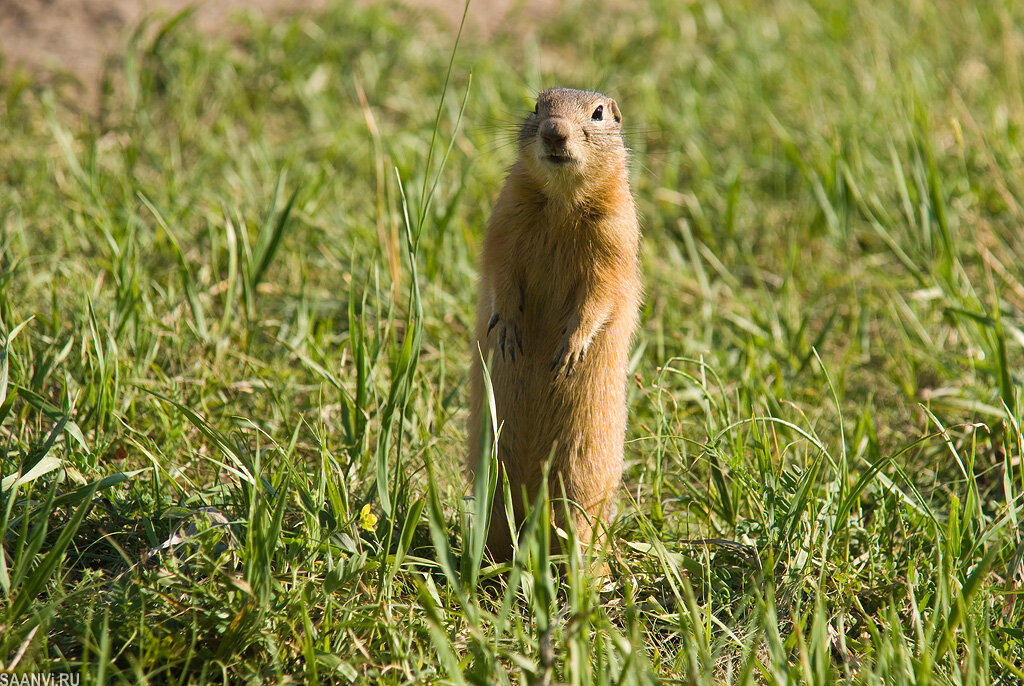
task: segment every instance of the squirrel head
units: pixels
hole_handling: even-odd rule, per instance
[[[560,193],[569,197],[576,196],[590,188],[616,181],[625,171],[627,155],[621,132],[621,114],[615,100],[601,93],[563,88],[551,88],[538,94],[535,110],[525,120],[518,136],[520,157],[527,172],[547,194]]]

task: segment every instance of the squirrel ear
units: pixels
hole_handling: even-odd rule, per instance
[[[609,106],[614,118],[617,123],[621,123],[622,119],[620,111],[615,101],[611,99],[609,101]]]

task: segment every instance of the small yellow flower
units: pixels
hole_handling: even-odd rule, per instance
[[[375,531],[378,520],[378,516],[374,514],[370,511],[370,504],[368,503],[361,508],[360,514],[361,528],[366,531],[370,532]]]

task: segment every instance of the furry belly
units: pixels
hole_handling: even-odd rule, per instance
[[[535,496],[543,476],[544,465],[550,460],[551,496],[558,496],[558,475],[562,475],[569,497],[586,499],[583,487],[593,477],[603,481],[613,476],[604,472],[620,470],[626,421],[624,365],[610,358],[619,357],[607,348],[600,334],[591,345],[587,355],[568,378],[553,379],[550,362],[555,353],[530,355],[527,349],[514,360],[494,356],[491,366],[491,378],[500,433],[498,440],[498,456],[511,481],[523,484],[531,498]]]

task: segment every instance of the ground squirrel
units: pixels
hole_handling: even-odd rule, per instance
[[[627,152],[621,135],[621,115],[615,100],[597,92],[555,88],[540,93],[533,113],[527,117],[518,135],[518,158],[510,170],[488,225],[482,250],[475,338],[489,367],[500,430],[497,456],[509,479],[517,523],[523,520],[523,490],[531,501],[538,493],[545,463],[550,457],[549,495],[560,503],[562,492],[576,505],[574,519],[580,541],[590,540],[597,522],[606,516],[621,477],[626,416],[626,375],[632,336],[636,326],[641,289],[638,267],[639,226],[627,176]],[[471,474],[481,453],[481,413],[487,411],[479,355],[472,373],[468,460]],[[510,559],[512,547],[502,499],[500,477],[487,543],[495,559]],[[566,508],[560,504],[552,507],[554,522],[564,525]]]

